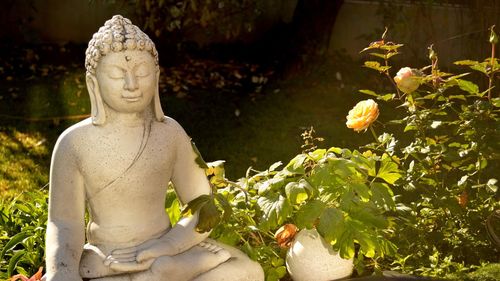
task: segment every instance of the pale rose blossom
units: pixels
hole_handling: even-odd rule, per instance
[[[394,80],[398,88],[403,92],[408,94],[417,90],[420,84],[420,80],[417,77],[420,75],[417,75],[417,71],[413,70],[409,67],[404,67],[399,70],[394,78]]]
[[[354,108],[349,111],[346,124],[348,128],[350,128],[358,132],[365,130],[378,118],[379,113],[378,104],[371,99],[358,102]]]

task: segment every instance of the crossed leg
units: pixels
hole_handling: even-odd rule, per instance
[[[162,256],[156,259],[148,270],[134,273],[123,274],[92,279],[90,281],[143,281],[158,280],[156,281],[167,280],[186,281],[191,280],[197,276],[212,269],[225,262],[231,257],[230,253],[218,245],[214,243],[206,241],[201,243],[182,253],[174,256]]]

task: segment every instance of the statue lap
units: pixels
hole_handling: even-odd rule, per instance
[[[207,243],[214,246],[222,248],[222,255],[219,260],[226,260],[221,263],[216,260],[212,260],[211,253],[205,249],[206,253],[202,254],[200,249],[193,249],[197,246],[175,256],[163,256],[156,259],[151,268],[145,271],[110,276],[97,278],[85,278],[87,274],[82,273],[83,280],[92,281],[138,281],[155,280],[160,281],[165,280],[186,281],[190,280],[197,281],[249,281],[264,280],[264,274],[260,265],[246,256],[243,252],[235,248],[216,241],[208,238],[203,243]],[[93,267],[94,275],[99,270],[103,273],[110,274],[109,268],[103,265],[102,261],[98,264],[92,261],[88,266]],[[96,255],[87,250],[83,255],[82,264],[96,259],[90,258],[91,255]],[[212,268],[207,271],[207,266]],[[81,268],[82,272],[86,268]]]

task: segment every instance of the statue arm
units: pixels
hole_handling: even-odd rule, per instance
[[[80,173],[78,169],[71,144],[63,135],[58,141],[54,149],[51,166],[50,177],[49,204],[49,209],[46,239],[46,251],[47,281],[65,281],[82,280],[79,273],[79,265],[85,239],[85,224],[84,220],[85,204],[85,195],[82,175]]]
[[[207,178],[204,169],[199,166],[195,160],[197,156],[192,147],[191,140],[179,124],[171,119],[169,120],[175,124],[176,142],[176,155],[172,178],[172,182],[177,195],[181,202],[184,204],[202,195],[211,193],[211,189]],[[174,247],[175,254],[183,252],[206,239],[210,233],[197,233],[196,226],[198,222],[198,213],[188,217],[184,217],[165,235],[165,239]]]

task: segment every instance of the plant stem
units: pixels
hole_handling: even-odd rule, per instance
[[[379,141],[376,133],[373,128],[374,127],[370,125],[369,128],[372,135],[375,139],[377,143],[380,143],[380,141]]]
[[[488,91],[488,100],[491,101],[491,90],[493,82],[494,70],[493,72],[495,57],[495,43],[491,43],[491,59],[490,63],[491,67],[490,73],[488,76],[489,80]]]

